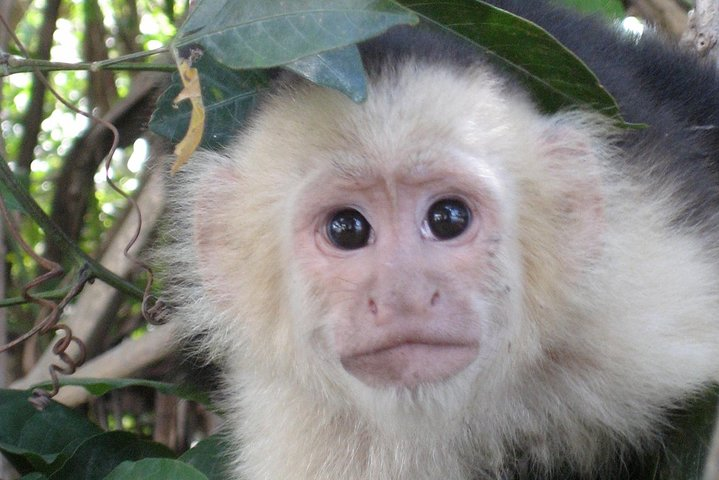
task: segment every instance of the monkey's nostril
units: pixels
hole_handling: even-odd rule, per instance
[[[369,299],[368,304],[369,309],[370,311],[373,315],[377,315],[378,311],[377,305],[373,299]]]
[[[437,290],[433,295],[430,302],[431,306],[435,306],[439,300],[440,296],[439,292]]]

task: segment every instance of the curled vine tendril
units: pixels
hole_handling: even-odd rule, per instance
[[[22,249],[27,254],[39,265],[48,271],[42,274],[23,286],[21,293],[26,300],[41,307],[41,311],[49,312],[30,330],[9,343],[0,346],[0,353],[4,352],[37,334],[43,335],[51,332],[61,331],[65,334],[58,338],[52,348],[53,353],[59,358],[62,364],[53,363],[48,367],[53,387],[51,391],[35,389],[30,401],[36,408],[41,409],[47,405],[47,400],[59,392],[59,384],[58,373],[72,374],[84,362],[86,355],[86,349],[84,343],[72,334],[72,330],[67,326],[58,323],[66,305],[81,292],[85,284],[93,279],[89,269],[85,268],[80,270],[77,281],[60,302],[56,302],[34,296],[31,290],[50,280],[64,276],[65,271],[59,264],[37,254],[32,248],[22,237],[16,224],[10,215],[4,200],[0,197],[0,213],[12,237]],[[78,348],[79,354],[74,358],[66,352],[73,342]]]

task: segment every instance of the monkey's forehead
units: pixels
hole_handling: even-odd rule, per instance
[[[264,102],[242,140],[249,147],[262,150],[264,161],[280,162],[289,161],[308,166],[339,161],[345,163],[355,161],[361,166],[380,166],[391,161],[405,161],[409,158],[425,160],[442,151],[452,148],[464,148],[489,154],[518,146],[528,139],[541,121],[541,117],[527,97],[507,88],[505,79],[484,63],[459,70],[406,57],[401,63],[392,65],[369,79],[367,101],[357,104],[339,92],[307,83],[299,83],[280,89]]]

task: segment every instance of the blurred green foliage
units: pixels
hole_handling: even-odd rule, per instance
[[[598,13],[612,19],[622,18],[624,15],[624,9],[621,0],[554,0],[555,2],[563,4],[586,13]]]

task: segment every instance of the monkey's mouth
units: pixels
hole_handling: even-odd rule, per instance
[[[346,371],[368,385],[374,387],[400,386],[410,388],[447,379],[462,371],[478,356],[478,345],[474,343],[441,343],[405,341],[358,354],[353,354],[342,358],[341,362]]]

